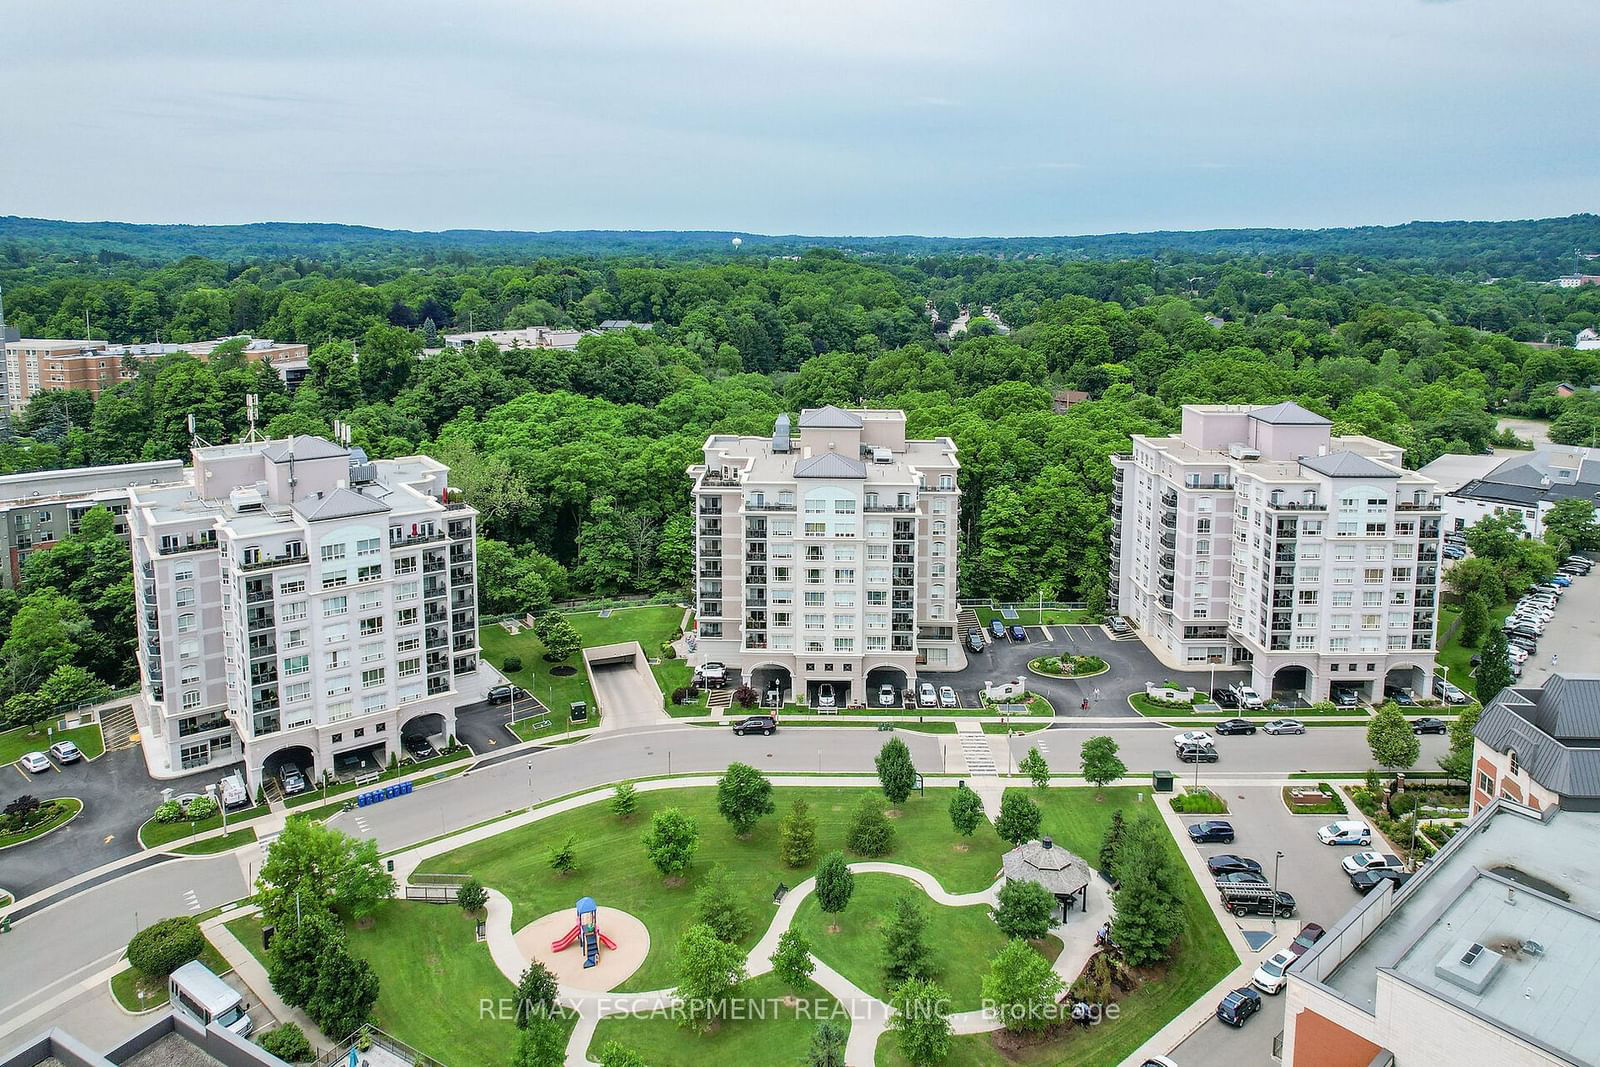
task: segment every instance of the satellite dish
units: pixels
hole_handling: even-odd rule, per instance
[[[732,246],[736,249],[742,245],[742,238],[738,237],[734,237],[731,241]]]

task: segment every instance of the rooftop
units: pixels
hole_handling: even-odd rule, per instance
[[[1092,880],[1092,874],[1086,862],[1068,850],[1055,846],[1051,838],[1027,842],[1006,853],[1002,859],[1003,872],[1008,880],[1034,882],[1059,897],[1078,892]]]
[[[1400,478],[1400,471],[1384,465],[1350,450],[1343,450],[1320,456],[1308,456],[1299,460],[1302,466],[1329,477],[1353,478]]]
[[[1492,468],[1461,484],[1453,494],[1460,497],[1529,506],[1542,501],[1576,497],[1594,500],[1600,493],[1600,450],[1573,446],[1545,445],[1531,452],[1519,452],[1497,462]]]
[[[1330,420],[1309,410],[1294,402],[1284,402],[1276,405],[1254,408],[1249,411],[1249,417],[1257,421],[1277,425],[1311,425],[1324,426],[1331,425]]]
[[[1537,783],[1565,798],[1600,798],[1600,677],[1552,675],[1542,688],[1507,688],[1482,713],[1474,735],[1495,752],[1516,751],[1519,762]]]
[[[802,410],[798,423],[801,428],[860,428],[863,424],[862,416],[854,412],[844,410],[832,405],[828,405],[821,408]]]

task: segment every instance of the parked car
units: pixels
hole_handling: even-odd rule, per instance
[[[817,692],[816,707],[820,710],[837,709],[837,699],[832,684],[827,682],[819,683]]]
[[[744,718],[732,722],[732,732],[737,735],[743,735],[753,733],[768,735],[774,734],[777,729],[777,720],[771,715],[758,715]]]
[[[1018,624],[1012,624],[1010,628],[1010,636],[1012,641],[1017,642],[1023,642],[1027,639],[1024,627]]]
[[[1242,870],[1225,873],[1216,877],[1216,881],[1219,886],[1230,886],[1234,887],[1249,886],[1256,886],[1260,887],[1269,885],[1268,879],[1260,871],[1246,871]]]
[[[1219,762],[1219,755],[1214,747],[1209,745],[1189,744],[1177,747],[1176,756],[1179,762],[1188,763],[1214,763]]]
[[[1426,716],[1411,720],[1412,732],[1417,735],[1428,734],[1447,734],[1449,727],[1445,721],[1436,717]]]
[[[1214,702],[1219,706],[1225,709],[1235,709],[1239,707],[1239,700],[1230,690],[1223,688],[1213,689],[1211,694]]]
[[[984,651],[985,643],[981,630],[975,628],[969,630],[966,635],[966,640],[969,650],[974,653],[978,653]]]
[[[1360,894],[1365,895],[1385,882],[1392,882],[1397,889],[1408,881],[1412,875],[1404,871],[1385,868],[1360,871],[1349,876],[1352,888]]]
[[[1307,731],[1304,723],[1298,719],[1290,718],[1282,718],[1269,721],[1261,727],[1268,735],[1291,734],[1303,734]]]
[[[721,688],[727,684],[727,672],[725,664],[719,661],[707,661],[700,666],[698,674],[703,684],[709,688]]]
[[[412,759],[419,762],[432,758],[437,754],[433,746],[426,736],[421,734],[413,734],[402,737],[403,746]]]
[[[1317,836],[1320,842],[1329,845],[1369,845],[1373,837],[1371,829],[1366,823],[1346,820],[1330,823],[1318,829]]]
[[[1234,839],[1234,828],[1227,820],[1205,820],[1188,826],[1187,831],[1192,841],[1196,843],[1231,843]]]
[[[299,768],[293,764],[286,764],[279,770],[279,781],[282,792],[285,797],[293,796],[306,791],[309,787],[306,778]]]
[[[1289,917],[1295,914],[1297,903],[1291,894],[1280,890],[1273,896],[1248,887],[1221,887],[1221,897],[1224,906],[1238,918],[1251,914],[1271,916],[1276,912],[1277,917]]]
[[[1334,704],[1340,707],[1352,708],[1359,706],[1359,696],[1354,689],[1344,686],[1335,686],[1330,693]]]
[[[1458,545],[1452,544],[1447,544],[1441,549],[1441,553],[1445,559],[1454,560],[1460,560],[1465,558],[1466,554],[1466,550]]]
[[[32,773],[41,773],[51,770],[53,765],[43,752],[34,751],[24,754],[18,761],[23,768]]]
[[[1260,964],[1252,976],[1252,985],[1257,989],[1269,995],[1276,995],[1282,991],[1286,983],[1286,972],[1299,956],[1286,948],[1275,953]]]
[[[514,695],[514,687],[508,683],[492,686],[488,691],[487,698],[490,704],[498,705],[511,702]]]
[[[959,708],[959,703],[955,690],[950,686],[946,685],[939,688],[939,703],[941,708],[950,709],[954,709]]]
[[[1251,872],[1259,874],[1263,871],[1260,863],[1252,859],[1231,854],[1220,854],[1207,858],[1207,866],[1210,873],[1214,878],[1224,874],[1240,871]]]
[[[82,759],[82,753],[76,745],[71,740],[63,740],[50,746],[49,752],[56,762],[63,764],[72,763]]]
[[[1241,706],[1246,709],[1253,710],[1258,710],[1264,707],[1264,701],[1252,686],[1240,684],[1234,684],[1229,687]]]
[[[1326,932],[1322,926],[1316,923],[1307,923],[1302,928],[1301,933],[1290,943],[1289,950],[1299,956],[1310,950],[1312,946],[1324,936]]]
[[[1388,869],[1404,869],[1404,862],[1398,856],[1371,851],[1362,851],[1345,857],[1340,863],[1347,876],[1363,870]]]
[[[1174,736],[1174,746],[1181,747],[1188,744],[1214,745],[1214,740],[1211,735],[1203,731],[1187,731]]]
[[[997,640],[1003,640],[1007,636],[1005,624],[999,618],[991,619],[990,630],[993,636]]]
[[[878,697],[878,704],[882,707],[891,707],[895,705],[900,701],[895,686],[891,684],[884,684],[879,686]]]
[[[1257,725],[1249,720],[1241,718],[1230,718],[1217,723],[1214,728],[1218,734],[1223,735],[1243,734],[1252,735],[1257,732]]]
[[[1434,695],[1448,704],[1457,705],[1470,703],[1470,697],[1463,691],[1453,684],[1436,675],[1433,685]]]
[[[918,687],[918,704],[923,707],[938,707],[938,697],[934,686],[928,682],[921,682]]]
[[[1262,1002],[1260,994],[1250,987],[1242,987],[1227,994],[1216,1009],[1216,1017],[1225,1024],[1236,1028],[1241,1027],[1254,1015],[1261,1010]]]
[[[1564,589],[1571,585],[1571,579],[1566,576],[1559,573],[1551,576],[1548,580],[1548,583]]]
[[[1400,706],[1416,706],[1416,702],[1411,692],[1408,688],[1396,686],[1384,686],[1384,692],[1385,698]]]
[[[1120,635],[1132,632],[1134,628],[1131,622],[1124,616],[1119,615],[1113,617],[1109,620],[1108,627],[1113,635]]]

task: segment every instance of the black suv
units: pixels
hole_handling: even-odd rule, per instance
[[[1425,716],[1412,720],[1411,725],[1414,734],[1447,734],[1449,728],[1447,722],[1437,717]]]
[[[966,640],[969,650],[975,653],[981,653],[984,649],[984,639],[981,630],[975,629],[970,629],[967,633]]]
[[[1191,840],[1197,843],[1230,843],[1234,840],[1235,832],[1230,822],[1223,820],[1206,820],[1188,825],[1187,832]]]
[[[510,684],[500,684],[490,688],[487,693],[487,698],[490,704],[501,704],[511,702],[516,691]]]
[[[1224,906],[1237,917],[1243,917],[1250,914],[1271,916],[1274,910],[1272,898],[1258,893],[1240,892],[1231,892],[1226,888],[1222,888],[1221,893]],[[1290,917],[1294,915],[1297,904],[1292,895],[1283,891],[1278,891],[1276,895],[1276,912],[1278,917]]]
[[[1261,997],[1253,988],[1246,986],[1234,990],[1226,995],[1216,1009],[1216,1016],[1222,1022],[1233,1027],[1240,1027],[1263,1007]]]
[[[1227,689],[1219,688],[1213,690],[1211,695],[1214,702],[1219,706],[1225,709],[1237,709],[1240,705],[1238,697]]]
[[[1257,732],[1256,724],[1247,719],[1239,718],[1230,718],[1218,722],[1214,728],[1217,733],[1222,735],[1243,734],[1252,735]]]
[[[757,715],[738,720],[732,723],[732,731],[737,735],[752,733],[771,735],[777,731],[777,722],[774,717],[767,715]]]
[[[1213,746],[1189,743],[1179,746],[1176,751],[1177,758],[1180,762],[1189,763],[1216,763],[1220,759],[1216,750]]]

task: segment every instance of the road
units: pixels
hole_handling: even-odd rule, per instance
[[[1600,629],[1600,575],[1575,578],[1558,605],[1540,640],[1538,653],[1528,658],[1518,684],[1524,686],[1542,686],[1550,674],[1564,670],[1569,673],[1591,673],[1594,668],[1593,642]]]

